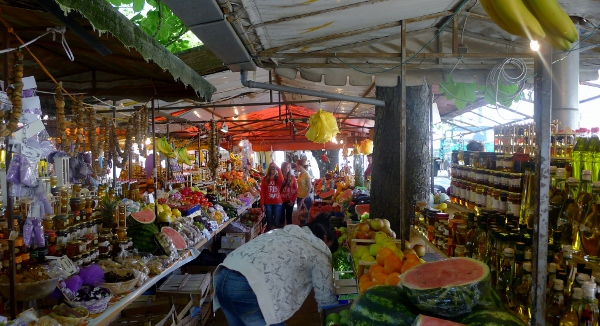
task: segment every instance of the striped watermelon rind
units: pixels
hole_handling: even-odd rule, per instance
[[[436,316],[449,317],[454,317],[471,312],[473,308],[481,302],[491,288],[489,267],[484,263],[474,259],[460,257],[462,258],[454,258],[428,263],[413,267],[401,275],[401,283],[405,292],[412,303],[417,307],[426,312]],[[437,277],[428,275],[427,270],[446,270],[446,276],[452,275],[455,271],[456,266],[460,266],[467,269],[474,271],[473,274],[479,274],[478,278],[462,282],[463,283],[437,287],[437,284],[443,284],[446,280],[443,273],[438,273]],[[415,284],[412,284],[408,281],[417,277],[422,284],[436,284],[436,287],[431,287],[425,288]],[[450,281],[451,277],[445,277]]]
[[[489,308],[499,309],[503,310],[506,309],[504,302],[501,296],[497,290],[493,287],[492,286],[489,292],[485,297],[481,299],[481,301],[477,307],[479,308],[479,307],[483,309],[491,309]]]
[[[501,309],[487,309],[485,310],[480,310],[472,312],[458,318],[457,322],[464,324],[468,326],[527,326],[521,319],[509,312],[505,310]]]
[[[413,326],[464,326],[466,325],[446,320],[420,314],[417,318],[412,325]]]
[[[350,309],[349,316],[349,326],[408,326],[412,325],[418,314],[418,309],[412,305],[401,288],[396,286],[386,285],[377,285],[368,289],[360,295],[353,303]]]

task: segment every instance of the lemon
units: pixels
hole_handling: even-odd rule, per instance
[[[447,203],[442,203],[438,205],[438,209],[442,211],[443,212],[445,212],[448,208],[448,207]]]

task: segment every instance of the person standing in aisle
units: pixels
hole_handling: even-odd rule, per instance
[[[368,165],[364,172],[364,183],[366,188],[370,190],[371,177],[372,171],[372,154],[368,154],[367,157]]]
[[[293,176],[291,167],[291,163],[285,161],[282,165],[282,169],[284,180],[281,188],[282,206],[282,218],[281,225],[288,225],[292,224],[292,218],[294,207],[298,193],[298,186],[297,179]]]
[[[312,187],[310,176],[307,170],[308,166],[305,160],[298,160],[297,167],[299,172],[298,181],[297,179],[298,186],[297,207],[299,210],[303,203],[309,212],[312,205],[312,200],[310,196]],[[305,220],[300,222],[303,224],[307,221]]]
[[[304,227],[290,225],[261,235],[230,253],[214,272],[214,312],[221,308],[230,326],[247,326],[282,325],[299,310],[312,288],[315,293],[315,298],[320,308],[338,303],[334,290],[331,260],[333,252],[337,250],[338,244],[335,234],[335,230],[329,223],[330,213],[322,213]]]
[[[273,161],[269,166],[266,174],[261,183],[260,205],[265,213],[267,220],[267,228],[270,230],[281,227],[280,223],[281,221],[282,200],[280,192],[284,177],[281,170]]]

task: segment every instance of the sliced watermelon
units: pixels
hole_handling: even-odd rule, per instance
[[[484,263],[474,259],[460,257],[422,264],[410,269],[401,275],[401,283],[410,301],[419,308],[434,315],[445,317],[453,317],[470,312],[475,305],[479,304],[488,293],[490,286],[490,272],[488,266]]]
[[[146,224],[153,223],[155,219],[155,215],[153,210],[148,209],[144,209],[142,210],[137,212],[133,212],[131,213],[131,217],[137,222],[142,224]]]
[[[161,232],[165,233],[172,240],[174,245],[177,250],[182,250],[187,248],[187,245],[184,239],[179,232],[178,232],[170,227],[161,227]]]
[[[523,322],[520,318],[505,310],[499,309],[490,309],[488,310],[480,310],[469,313],[463,316],[459,317],[457,321],[464,324],[468,326],[496,326],[494,325],[503,326],[526,326],[527,324]]]
[[[352,196],[352,192],[353,192],[351,189],[347,189],[340,194],[339,199],[342,200],[349,198]]]
[[[335,190],[328,190],[330,191],[323,192],[318,196],[323,199],[324,199],[332,197],[335,193]]]
[[[421,314],[417,318],[412,325],[413,326],[466,326],[463,324],[461,324],[446,320],[433,317],[427,316]]]
[[[350,309],[349,316],[349,325],[356,326],[410,326],[418,315],[418,309],[412,305],[406,296],[401,287],[389,285],[378,285],[370,288],[361,294],[353,303]]]
[[[366,213],[370,213],[370,204],[358,204],[360,205],[356,205],[355,210],[356,212],[359,216],[364,214]]]

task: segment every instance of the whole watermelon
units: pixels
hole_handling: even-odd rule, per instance
[[[381,326],[411,326],[419,313],[418,309],[411,304],[407,299],[405,294],[401,288],[397,286],[385,285],[378,285],[368,289],[360,295],[353,303],[350,309],[349,316],[349,326],[370,326],[374,325]]]
[[[478,310],[464,315],[457,318],[457,322],[464,324],[468,326],[527,326],[521,319],[509,312],[505,310],[501,309],[485,309],[483,310]]]
[[[454,258],[422,264],[411,268],[401,275],[401,282],[404,291],[411,302],[420,309],[436,316],[449,317],[455,317],[469,312],[486,297],[490,288],[490,271],[488,266],[484,263],[474,259],[460,257],[462,258]]]
[[[501,296],[497,290],[493,287],[492,286],[488,294],[489,295],[487,295],[481,299],[481,301],[477,307],[473,309],[481,308],[486,309],[492,308],[504,310],[505,309],[505,305],[503,300]]]

